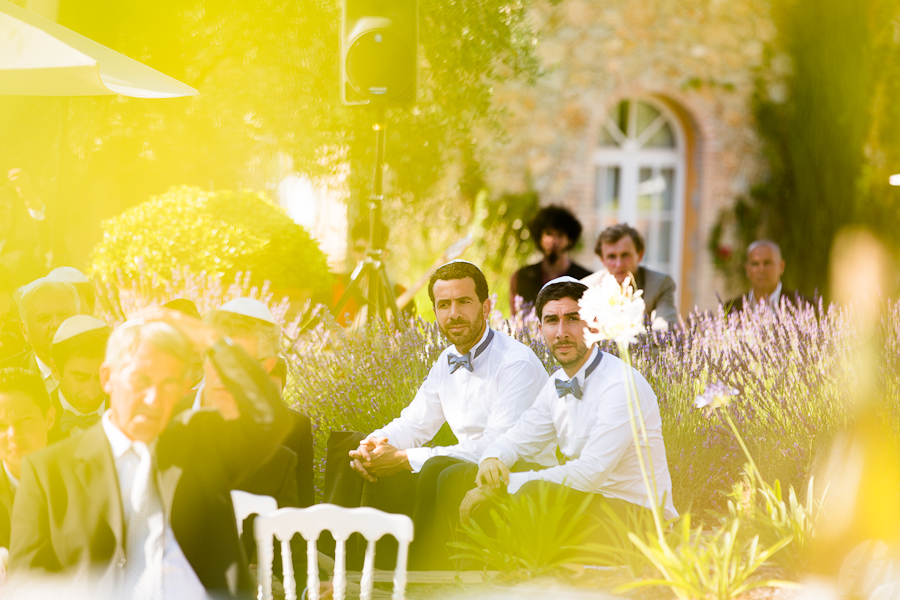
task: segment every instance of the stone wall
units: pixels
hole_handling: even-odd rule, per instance
[[[726,208],[760,176],[762,167],[750,106],[756,72],[762,62],[764,49],[775,35],[767,0],[564,0],[555,6],[541,2],[533,13],[537,47],[545,72],[536,85],[512,84],[494,90],[498,103],[506,108],[506,140],[478,140],[491,148],[487,181],[495,192],[521,192],[532,186],[546,203],[565,204],[577,212],[585,224],[585,240],[575,258],[584,265],[597,268],[601,264],[591,251],[598,232],[594,221],[594,170],[591,157],[607,112],[624,99],[651,96],[664,101],[680,115],[689,143],[681,308],[685,316],[691,307],[710,308],[716,304],[716,293],[726,296],[739,290],[726,290],[724,280],[715,273],[706,245],[709,232],[721,209]]]

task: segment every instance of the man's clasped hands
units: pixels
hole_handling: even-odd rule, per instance
[[[405,470],[412,471],[406,452],[391,445],[387,437],[376,437],[362,440],[358,449],[350,452],[351,468],[368,481],[374,483],[378,477],[385,477]],[[489,458],[481,462],[476,477],[476,487],[467,493],[460,506],[460,520],[466,523],[484,503],[506,493],[510,478],[510,472],[506,465],[496,458]]]

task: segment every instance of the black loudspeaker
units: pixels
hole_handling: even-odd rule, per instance
[[[351,105],[367,104],[393,106],[415,103],[417,74],[417,0],[342,0],[341,57],[341,99],[344,104]]]

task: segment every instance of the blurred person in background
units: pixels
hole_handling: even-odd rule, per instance
[[[6,181],[0,181],[0,264],[9,271],[13,286],[21,286],[45,273],[47,260],[41,245],[42,233],[40,225],[45,221],[45,206],[33,191],[30,179],[26,173],[20,169],[11,169],[6,175]]]
[[[196,319],[200,320],[202,317],[195,303],[188,299],[182,298],[178,298],[163,304],[163,307],[177,311]],[[194,354],[189,371],[189,378],[191,389],[196,391],[202,381],[204,374],[203,360],[201,356]]]
[[[516,296],[520,297],[523,304],[533,305],[541,288],[546,282],[561,276],[570,276],[577,279],[581,279],[590,275],[590,271],[570,260],[569,253],[579,240],[582,230],[581,223],[570,210],[562,206],[550,205],[539,210],[529,224],[531,238],[543,257],[540,262],[521,268],[513,274],[510,283],[510,298],[512,314],[516,313]]]
[[[61,266],[50,271],[45,277],[49,280],[72,284],[78,292],[81,302],[81,314],[89,315],[93,315],[95,306],[96,296],[93,285],[87,276],[74,267],[68,266]]]
[[[645,313],[649,315],[653,314],[671,324],[677,322],[678,314],[675,305],[676,284],[670,276],[647,268],[640,265],[644,255],[645,243],[643,236],[635,229],[626,223],[620,223],[607,228],[599,235],[594,251],[604,264],[604,269],[581,280],[588,286],[597,285],[607,271],[615,276],[620,285],[628,275],[632,276],[635,290],[643,290],[642,297],[645,303]]]
[[[268,307],[258,300],[242,297],[230,301],[205,316],[204,322],[226,335],[245,350],[247,354],[257,360],[281,393],[282,386],[278,386],[272,374],[278,363],[278,354],[281,348],[281,331]],[[288,432],[283,443],[291,452],[292,473],[277,469],[269,471],[270,476],[277,471],[282,479],[262,482],[264,475],[254,476],[253,480],[268,489],[282,489],[282,486],[295,487],[291,506],[310,506],[314,497],[312,465],[313,445],[311,422],[307,416],[286,407],[285,413],[289,423]],[[227,421],[239,417],[239,407],[234,397],[218,375],[213,365],[207,360],[204,364],[205,377],[197,392],[189,397],[192,409],[210,408],[218,410]],[[262,493],[240,487],[253,493]],[[186,406],[181,402],[179,408]],[[300,503],[301,495],[304,501]]]
[[[290,427],[284,405],[261,364],[213,328],[176,311],[152,307],[139,313],[112,332],[101,372],[101,382],[110,399],[110,408],[100,421],[85,431],[24,458],[13,510],[13,527],[10,545],[10,584],[57,572],[75,582],[99,574],[117,598],[155,598],[250,597],[255,587],[237,534],[230,489],[276,450]],[[207,355],[238,405],[237,418],[227,421],[216,411],[188,411],[171,420],[173,408],[187,389],[187,371],[192,352]]]
[[[748,293],[732,299],[725,303],[726,314],[740,313],[747,306],[767,306],[773,309],[779,307],[782,297],[788,303],[796,306],[810,302],[795,290],[788,290],[784,289],[781,279],[785,269],[785,263],[782,257],[780,246],[772,240],[762,239],[755,241],[748,246],[745,267],[745,271],[751,287]]]
[[[24,456],[47,446],[49,433],[53,425],[55,412],[39,375],[28,370],[17,368],[2,368],[0,372],[0,460],[3,468],[0,472],[0,547],[8,548],[10,541],[12,507],[21,474],[21,462]]]
[[[78,314],[80,310],[80,299],[74,285],[39,278],[24,287],[19,302],[19,314],[25,339],[28,345],[25,351],[4,361],[0,367],[14,366],[26,368],[39,372],[43,378],[48,394],[57,388],[59,384],[53,376],[50,364],[52,359],[51,346],[58,327],[67,319]]]
[[[111,330],[105,322],[87,315],[77,315],[62,322],[53,339],[51,365],[53,376],[59,383],[59,387],[50,394],[56,417],[51,435],[51,442],[64,439],[81,432],[100,420],[103,414],[108,408],[108,397],[100,384],[100,369],[104,359],[106,346]]]

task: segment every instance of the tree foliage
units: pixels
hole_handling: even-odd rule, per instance
[[[899,193],[888,186],[889,173],[900,171],[900,112],[895,101],[900,85],[900,45],[896,32],[900,15],[897,4],[886,0],[847,1],[842,0],[778,0],[773,3],[773,16],[780,34],[758,83],[753,109],[769,166],[769,178],[751,191],[759,211],[748,212],[762,224],[759,233],[780,241],[787,265],[785,279],[806,294],[828,291],[828,267],[832,242],[843,225],[862,224],[891,235],[900,224]],[[895,234],[885,238],[896,241]]]
[[[95,273],[113,280],[120,275],[127,279],[135,279],[141,274],[165,283],[180,269],[187,268],[193,272],[221,273],[230,279],[240,272],[250,273],[258,286],[268,279],[276,288],[300,288],[312,294],[326,294],[330,288],[330,278],[325,257],[306,231],[260,194],[223,192],[207,193],[195,188],[181,187],[146,202],[104,223],[103,241],[95,248],[93,266]]]
[[[61,3],[60,21],[73,29],[196,87],[202,94],[194,99],[145,100],[114,97],[73,99],[38,116],[27,101],[1,100],[9,119],[1,124],[0,132],[13,141],[4,151],[6,161],[31,168],[39,182],[50,187],[63,162],[60,218],[73,213],[69,207],[84,200],[103,207],[98,216],[108,217],[176,184],[219,189],[260,188],[274,177],[275,156],[284,153],[293,159],[293,170],[315,177],[328,179],[358,195],[367,195],[374,157],[373,116],[368,108],[342,106],[339,99],[340,2],[336,0],[208,0],[137,2],[71,0]],[[412,202],[427,195],[478,128],[497,126],[497,107],[492,98],[493,85],[510,77],[529,81],[539,73],[527,11],[530,0],[421,0],[419,4],[419,89],[416,107],[388,110],[387,149],[390,191]],[[43,143],[27,145],[36,123],[47,124]],[[62,128],[67,133],[61,153],[52,148]],[[69,116],[60,127],[62,112]]]

